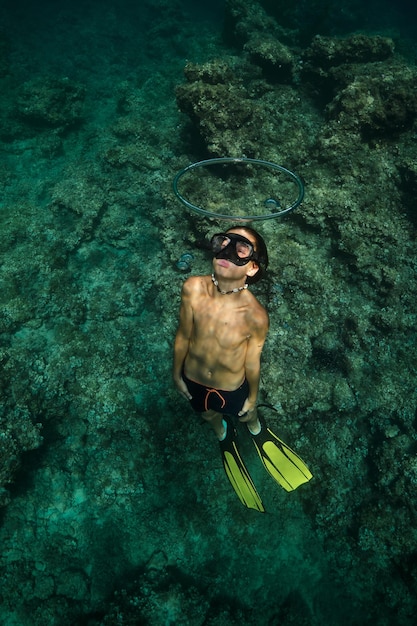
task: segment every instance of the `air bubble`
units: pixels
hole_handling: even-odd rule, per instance
[[[280,208],[281,206],[280,201],[274,198],[269,198],[264,201],[264,205],[267,209],[272,211]]]
[[[181,271],[187,272],[191,270],[192,260],[193,262],[194,257],[191,253],[187,252],[181,255],[176,264],[177,269]]]

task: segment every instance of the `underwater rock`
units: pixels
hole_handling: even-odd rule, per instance
[[[303,89],[321,103],[326,104],[336,95],[337,91],[352,82],[363,70],[362,64],[366,66],[366,71],[372,72],[373,64],[386,61],[392,58],[394,51],[394,43],[392,39],[379,36],[368,36],[360,34],[341,38],[316,36],[310,46],[302,52],[300,60],[300,78]],[[382,67],[379,72],[383,73]]]
[[[385,60],[389,58],[393,55],[395,46],[394,42],[391,38],[379,36],[370,36],[363,34],[356,34],[343,38],[316,36],[310,45],[303,54],[303,61],[316,67],[327,68],[349,63],[368,63]]]
[[[247,93],[233,72],[233,68],[222,62],[218,64],[214,61],[197,68],[195,65],[185,67],[184,72],[187,79],[187,83],[176,88],[177,103],[181,111],[188,114],[194,122],[203,127],[206,133],[211,129],[237,129],[247,122],[252,116],[253,112]]]
[[[335,383],[333,391],[333,396],[332,398],[334,406],[340,411],[346,411],[354,409],[357,403],[356,399],[352,390],[348,384],[346,380],[340,379]]]
[[[311,133],[310,116],[305,109],[307,103],[302,101],[293,85],[268,82],[259,66],[242,59],[232,57],[227,60],[227,66],[213,61],[197,67],[186,65],[185,72],[187,83],[177,86],[176,91],[177,104],[180,110],[188,115],[207,151],[213,156],[242,156],[264,158],[268,152],[278,150],[283,156],[276,161],[285,160],[286,166],[290,165],[287,155],[294,155],[298,159],[307,158],[309,148],[315,137]],[[216,75],[217,83],[212,82]],[[291,116],[285,115],[291,110]]]
[[[261,36],[252,38],[244,45],[244,50],[248,52],[253,62],[263,68],[265,75],[272,81],[287,83],[292,81],[294,68],[294,56],[289,48],[273,37]]]
[[[279,37],[282,33],[282,29],[278,25],[277,21],[267,14],[263,7],[257,2],[250,0],[226,0],[225,7],[224,30],[224,37],[226,41],[236,45],[243,45],[256,35],[260,35],[265,34],[270,37],[275,36]]]
[[[415,159],[407,157],[400,163],[399,168],[401,179],[400,184],[402,195],[402,203],[412,224],[416,227],[417,225],[417,210],[415,200],[417,192],[417,164]]]
[[[20,466],[22,454],[26,451],[33,450],[41,446],[43,440],[40,431],[40,425],[35,423],[27,410],[20,409],[16,408],[12,409],[4,407],[4,412],[0,413],[0,507],[9,504],[9,494],[7,487],[13,482],[16,472]]]
[[[184,74],[188,82],[191,83],[198,81],[202,81],[203,83],[215,85],[219,83],[226,84],[233,80],[235,75],[233,68],[233,59],[231,58],[229,62],[225,59],[217,59],[200,65],[195,63],[187,63],[184,69]]]
[[[392,39],[380,36],[367,36],[362,33],[343,38],[316,36],[310,46],[302,53],[300,75],[302,88],[321,105],[331,123],[335,121],[331,134],[336,136],[347,131],[360,135],[367,140],[383,137],[392,138],[411,128],[417,115],[416,81],[417,71],[400,57],[394,57],[394,43]]]
[[[399,63],[392,65],[375,65],[358,70],[358,74],[350,84],[339,92],[327,107],[326,111],[330,120],[334,119],[344,128],[358,129],[366,139],[383,135],[388,136],[394,136],[411,128],[417,115],[417,72],[411,68]]]
[[[131,582],[122,589],[116,591],[108,609],[101,624],[109,626],[119,622],[128,624],[148,624],[156,626],[160,624],[175,624],[197,626],[205,623],[210,604],[208,597],[202,595],[193,585],[191,580],[184,580],[184,576],[171,568],[164,566],[158,570],[158,575],[151,571],[144,572],[141,577]]]
[[[69,569],[71,568],[62,570],[59,578],[56,582],[56,593],[59,595],[68,597],[77,602],[81,602],[87,599],[89,595],[89,582],[88,577],[82,569]]]
[[[67,128],[73,126],[82,120],[85,91],[84,87],[66,78],[61,79],[47,78],[37,78],[25,83],[22,87],[16,103],[16,114],[28,123],[38,126]]]
[[[209,151],[214,155],[231,154],[236,154],[236,150],[229,142],[236,144],[238,138],[225,135],[225,131],[235,131],[248,125],[254,114],[254,107],[244,87],[236,80],[226,80],[224,76],[230,74],[223,62],[217,72],[213,72],[213,62],[208,66],[204,66],[197,72],[194,65],[190,70],[186,67],[185,74],[189,82],[176,88],[176,96],[179,109],[188,115],[196,126],[201,136],[208,146]]]

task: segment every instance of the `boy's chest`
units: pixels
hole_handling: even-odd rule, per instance
[[[194,322],[196,338],[203,341],[214,340],[219,345],[225,348],[235,348],[244,342],[246,342],[250,335],[250,330],[243,311],[236,311],[230,312],[226,310],[216,312],[202,309],[195,313]]]

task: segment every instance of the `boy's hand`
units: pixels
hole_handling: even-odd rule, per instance
[[[174,381],[178,390],[187,400],[191,400],[192,396],[189,391],[183,379],[181,378],[179,379],[174,379]]]
[[[239,418],[239,421],[244,422],[250,422],[253,420],[257,421],[257,411],[256,402],[250,402],[248,398],[247,398],[241,410],[238,414]]]

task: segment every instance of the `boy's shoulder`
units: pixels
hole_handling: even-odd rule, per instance
[[[269,328],[269,316],[267,311],[263,305],[259,301],[252,293],[250,293],[251,299],[251,303],[250,305],[252,321],[256,326]]]
[[[207,291],[207,286],[211,280],[210,276],[190,276],[184,281],[182,290],[184,295],[189,296]]]

